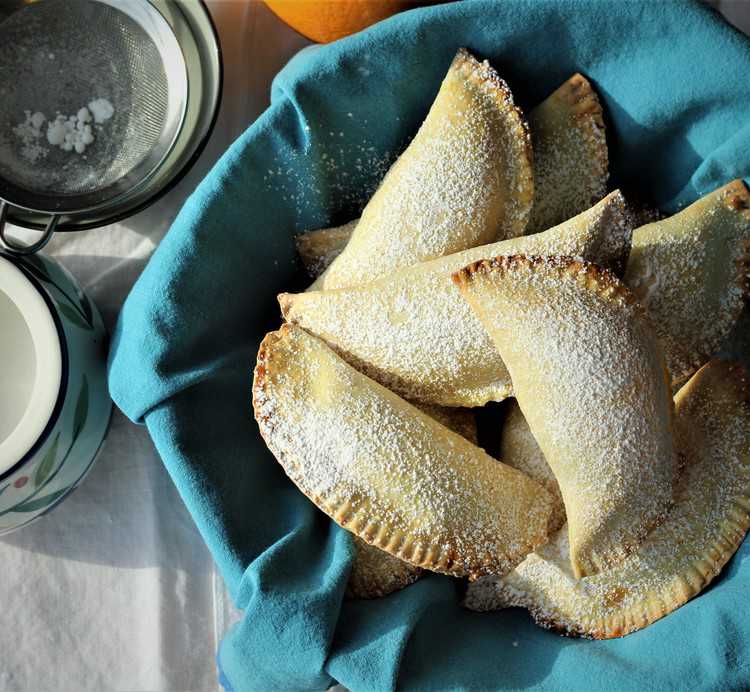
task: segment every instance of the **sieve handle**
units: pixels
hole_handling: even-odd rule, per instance
[[[6,234],[6,223],[8,207],[8,203],[0,199],[0,250],[5,249],[9,254],[16,255],[28,255],[36,253],[44,247],[49,241],[54,233],[59,219],[59,215],[52,215],[40,239],[29,245],[21,245],[11,240]]]

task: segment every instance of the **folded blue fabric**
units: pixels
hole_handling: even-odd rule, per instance
[[[595,2],[503,0],[454,3],[406,12],[356,36],[297,55],[274,81],[272,105],[226,153],[188,201],[125,303],[113,341],[110,375],[112,397],[131,419],[145,424],[245,617],[228,634],[219,653],[225,684],[236,690],[323,689],[335,680],[355,690],[420,689],[705,689],[750,687],[750,567],[747,542],[713,587],[672,615],[622,640],[593,642],[565,639],[536,627],[522,610],[475,615],[459,607],[460,584],[435,574],[398,593],[375,601],[346,601],[343,596],[352,556],[352,540],[292,486],[261,440],[251,410],[251,376],[258,345],[264,333],[279,326],[276,293],[304,286],[293,243],[295,232],[354,218],[386,169],[421,122],[457,48],[463,45],[491,62],[509,83],[520,106],[532,107],[577,70],[590,77],[602,99],[607,115],[613,186],[622,186],[672,211],[735,177],[750,178],[750,43],[712,11],[694,2]]]

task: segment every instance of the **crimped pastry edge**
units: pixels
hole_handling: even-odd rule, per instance
[[[457,271],[452,274],[453,282],[460,288],[468,286],[478,274],[485,274],[497,271],[505,272],[509,270],[524,269],[535,271],[538,267],[545,266],[560,270],[561,276],[566,274],[570,277],[585,275],[586,280],[582,285],[588,290],[593,290],[607,300],[620,300],[635,307],[639,314],[645,317],[646,313],[630,290],[622,283],[612,271],[578,258],[561,255],[544,256],[536,255],[512,254],[514,255],[502,255],[476,261]]]
[[[550,97],[565,104],[572,115],[577,118],[588,116],[592,117],[594,121],[600,128],[604,129],[603,110],[599,99],[589,80],[578,71],[562,84]]]
[[[561,88],[561,96],[568,105],[574,122],[579,129],[585,129],[588,124],[600,132],[601,136],[594,139],[602,144],[589,149],[596,164],[592,171],[597,178],[604,178],[603,191],[606,190],[606,182],[609,176],[609,164],[608,147],[606,141],[606,129],[603,114],[603,109],[599,97],[589,81],[581,73],[575,73]],[[597,199],[592,199],[591,204],[595,203]],[[588,142],[588,138],[583,139]]]
[[[587,206],[592,206],[605,195],[609,176],[609,159],[602,105],[596,92],[589,81],[580,73],[575,73],[530,112],[529,119],[532,124],[539,118],[549,109],[557,110],[569,122],[571,127],[583,133],[582,140],[586,154],[585,158],[589,164],[586,171],[587,177],[596,182],[596,188],[587,201]],[[540,223],[533,208],[527,233],[533,233],[546,230],[550,223]],[[590,131],[592,136],[585,135]]]
[[[642,602],[640,608],[636,608],[599,620],[588,625],[581,623],[566,623],[544,615],[544,609],[529,604],[524,606],[538,625],[565,636],[597,640],[618,638],[642,629],[673,612],[703,591],[720,572],[742,543],[750,525],[750,492],[732,507],[733,511],[742,513],[749,518],[746,522],[728,520],[723,523],[724,528],[709,552],[719,557],[712,561],[704,559],[697,561],[688,572],[679,576],[666,592],[649,594]]]
[[[735,311],[727,311],[727,321],[735,325],[750,299],[750,238],[739,241],[743,251],[740,256],[735,262],[736,273],[731,284],[738,286],[741,292],[741,299]],[[720,195],[725,207],[743,218],[750,224],[750,192],[742,179],[735,179],[715,192]],[[704,349],[696,354],[692,362],[690,371],[684,374],[685,380],[710,359],[722,345],[722,340],[717,340],[712,343],[706,343]]]
[[[639,607],[588,623],[568,623],[545,614],[544,608],[519,599],[508,598],[508,604],[526,608],[537,624],[565,636],[592,639],[610,639],[624,636],[647,626],[676,610],[705,589],[733,556],[743,541],[750,527],[750,482],[727,511],[716,539],[708,552],[711,559],[698,559],[686,573],[677,576],[674,582],[664,591],[646,594],[642,600]],[[737,363],[716,359],[705,364],[702,368],[721,367],[728,369],[723,380],[725,386],[734,388],[740,405],[750,409],[750,375],[747,369]]]
[[[723,338],[718,338],[710,341],[702,341],[702,347],[685,356],[681,352],[676,364],[678,371],[671,373],[671,390],[676,391],[690,379],[695,372],[711,359],[722,346]],[[736,309],[723,312],[715,319],[735,325],[750,300],[750,238],[739,241],[743,251],[735,264],[736,272],[733,279],[727,287],[738,286],[741,292],[741,299]],[[695,201],[698,202],[706,197],[717,196],[722,204],[730,211],[738,214],[750,223],[750,192],[742,179],[736,179]]]
[[[542,265],[557,269],[562,276],[567,275],[570,280],[583,276],[584,280],[577,282],[587,290],[594,292],[608,302],[622,302],[634,309],[641,320],[648,326],[657,342],[656,334],[646,311],[629,289],[618,278],[613,272],[581,259],[565,256],[517,255],[498,256],[477,261],[452,274],[453,283],[463,292],[477,275],[498,271],[504,272],[521,268],[532,272]],[[611,567],[632,553],[651,531],[663,522],[671,507],[671,502],[663,511],[642,527],[640,531],[631,533],[631,541],[621,546],[609,546],[606,550],[590,551],[586,558],[587,564],[572,564],[576,578],[592,575]],[[659,357],[665,387],[669,393],[671,380],[664,355],[661,351]],[[674,436],[674,404],[669,407],[668,427],[670,435]],[[675,478],[679,472],[679,459],[674,458]]]
[[[273,443],[273,422],[270,415],[259,417],[259,394],[266,391],[269,356],[273,344],[295,329],[303,331],[301,327],[283,323],[278,331],[268,333],[261,343],[254,372],[252,402],[261,435],[269,449],[298,489],[318,507],[340,525],[372,545],[414,566],[453,576],[474,578],[490,574],[505,574],[548,539],[546,532],[521,549],[518,556],[502,555],[509,565],[503,565],[496,559],[474,552],[470,555],[460,556],[453,547],[447,548],[435,545],[425,545],[424,541],[374,520],[357,509],[351,498],[338,498],[334,492],[324,496],[307,489],[297,463]]]
[[[523,112],[515,103],[509,86],[486,60],[481,64],[466,48],[460,47],[454,58],[450,70],[456,69],[467,82],[479,86],[490,87],[495,96],[492,100],[498,107],[498,111],[503,117],[506,106],[508,114],[507,121],[514,126],[510,129],[515,136],[512,141],[521,144],[518,160],[525,165],[519,167],[518,180],[510,181],[508,188],[512,192],[519,207],[518,217],[512,221],[509,228],[505,227],[506,237],[516,237],[522,235],[530,219],[534,197],[533,153],[530,129]],[[484,67],[483,75],[479,74],[478,67]],[[489,96],[490,92],[482,88],[483,93]]]

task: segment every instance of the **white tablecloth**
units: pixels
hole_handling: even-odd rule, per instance
[[[29,527],[0,540],[0,692],[157,691],[206,691],[218,689],[214,655],[232,612],[208,552],[143,428],[135,427],[116,410],[102,455],[81,487],[52,514]],[[225,149],[268,105],[271,78],[307,42],[285,26],[260,1],[221,0],[208,3],[221,38],[225,72],[225,88],[219,119],[206,151],[186,179],[158,204],[125,222],[94,231],[56,236],[46,250],[69,268],[99,307],[108,327],[112,329],[124,298],[185,199]]]
[[[145,432],[116,412],[103,453],[85,483],[49,517],[0,541],[0,691],[5,692],[65,692],[117,690],[136,692],[217,690],[214,652],[233,614],[208,553]],[[112,328],[124,297],[186,197],[222,152],[266,107],[271,78],[306,41],[284,26],[258,0],[213,0],[209,5],[220,34],[225,64],[225,91],[219,120],[208,147],[190,175],[162,201],[128,221],[99,230],[54,238],[48,250],[74,273],[102,311],[106,323]],[[729,18],[750,29],[750,2],[741,0],[718,3]]]

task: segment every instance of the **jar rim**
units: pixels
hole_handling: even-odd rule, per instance
[[[23,261],[16,262],[0,255],[0,292],[19,311],[32,343],[35,365],[32,384],[24,409],[15,425],[0,442],[0,481],[15,473],[33,458],[35,454],[48,438],[59,417],[67,388],[68,363],[66,343],[61,322],[54,304],[48,293],[32,274],[24,268]]]

